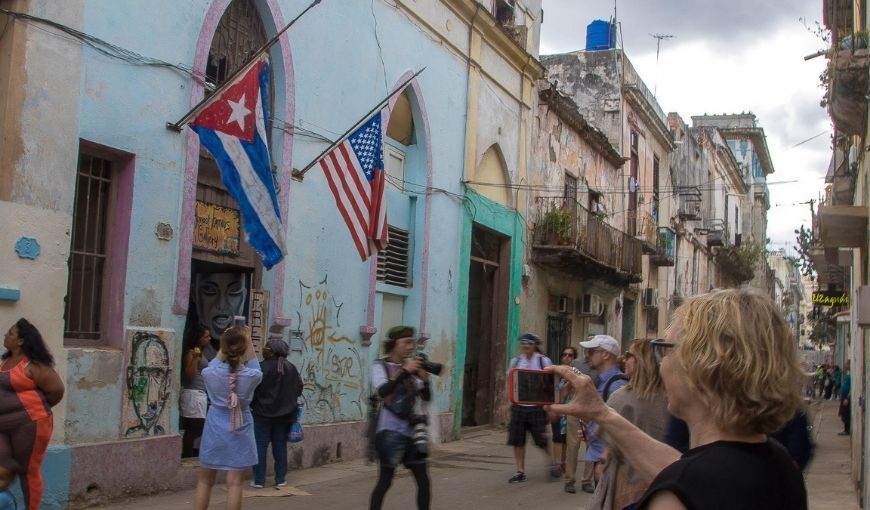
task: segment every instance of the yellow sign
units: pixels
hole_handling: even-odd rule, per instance
[[[847,292],[812,292],[812,302],[824,306],[849,306],[849,297]]]
[[[193,243],[194,248],[226,255],[238,256],[241,232],[240,221],[240,214],[238,210],[198,201],[196,201],[195,224]]]

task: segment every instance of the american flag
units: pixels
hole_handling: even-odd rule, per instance
[[[378,113],[350,135],[319,161],[335,200],[336,205],[348,228],[355,246],[362,260],[367,260],[373,253],[386,247],[388,240],[385,195],[385,183],[381,123],[381,114]]]

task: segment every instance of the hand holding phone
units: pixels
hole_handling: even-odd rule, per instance
[[[555,375],[541,370],[522,369],[514,368],[509,373],[509,397],[512,403],[519,405],[546,405],[555,403]]]

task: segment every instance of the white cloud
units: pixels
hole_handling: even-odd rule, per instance
[[[771,248],[791,247],[794,243],[794,229],[810,224],[810,205],[799,203],[817,198],[824,185],[823,179],[830,157],[830,123],[826,112],[818,105],[823,93],[818,78],[826,63],[822,56],[805,62],[803,57],[819,50],[822,43],[797,20],[803,16],[813,20],[809,5],[820,11],[819,1],[805,2],[799,6],[779,5],[776,17],[769,20],[755,18],[752,31],[736,16],[723,15],[718,22],[712,13],[722,9],[721,2],[692,2],[692,9],[698,17],[697,27],[682,6],[685,2],[656,1],[657,13],[646,3],[620,7],[649,41],[641,51],[633,53],[628,48],[628,56],[651,90],[655,89],[664,112],[677,111],[689,124],[691,115],[752,111],[765,131],[775,171],[768,182],[799,181],[770,186],[771,208],[768,212],[768,237],[772,238]],[[580,15],[573,2],[549,0],[544,2],[545,18],[542,34],[542,54],[581,48],[588,18],[565,34],[566,19],[575,21]],[[673,19],[672,25],[690,33],[683,38],[678,31],[675,38],[663,41],[657,66],[654,40],[646,33],[660,31],[644,25],[643,15],[653,16],[658,20]],[[592,0],[595,16],[606,16],[612,13],[612,2]],[[645,40],[634,33],[623,37],[639,48]],[[626,34],[634,28],[623,18],[623,30]],[[827,133],[796,147],[798,143],[823,132]],[[593,11],[583,5],[587,16]],[[709,30],[709,36],[701,36],[705,29]],[[750,2],[738,2],[746,8]]]

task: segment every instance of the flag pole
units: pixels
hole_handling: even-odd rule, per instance
[[[229,77],[210,95],[204,97],[196,106],[174,123],[167,122],[166,128],[180,133],[182,125],[186,123],[193,117],[200,112],[209,100],[216,96],[226,88],[253,63],[272,47],[291,26],[310,10],[321,2],[321,0],[315,0],[259,49],[254,53]]]
[[[426,69],[425,66],[395,89],[346,131],[334,142],[317,156],[301,170],[293,169],[291,176],[302,181],[304,174],[320,160],[324,156],[345,140],[350,134],[362,124],[369,120],[373,114],[385,106],[393,96],[403,91],[409,83]]]

